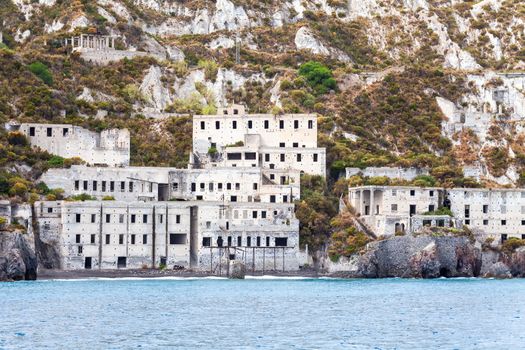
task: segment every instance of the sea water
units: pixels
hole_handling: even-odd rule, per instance
[[[206,349],[511,349],[525,349],[525,280],[448,279],[426,280],[385,279],[379,280],[303,279],[280,279],[266,278],[242,280],[175,278],[171,279],[113,279],[0,283],[0,349],[149,349],[153,348]]]

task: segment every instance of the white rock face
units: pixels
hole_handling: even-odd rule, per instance
[[[51,25],[45,24],[45,26],[44,31],[47,33],[51,33],[59,31],[65,26],[65,24],[59,20],[54,20]]]
[[[423,9],[428,10],[429,6],[426,0],[403,0],[403,6],[412,10],[413,11],[420,9]]]
[[[166,46],[167,54],[168,54],[168,58],[173,61],[184,61],[185,57],[185,56],[182,50],[175,46]]]
[[[164,87],[161,80],[162,76],[162,72],[159,66],[151,66],[148,71],[141,84],[139,89],[149,105],[155,109],[161,111],[165,109],[169,105],[172,103],[171,95],[168,89]]]
[[[112,102],[116,101],[116,98],[112,96],[103,93],[99,91],[95,91],[89,88],[85,87],[84,87],[82,92],[77,98],[77,100],[82,100],[90,103],[99,102]]]
[[[132,17],[128,10],[125,6],[120,3],[113,0],[97,0],[97,3],[102,6],[106,6],[110,9],[118,16],[128,21],[132,21]]]
[[[223,36],[221,36],[211,41],[208,45],[209,48],[215,50],[219,48],[224,48],[226,49],[231,48],[235,46],[235,42],[233,39]]]
[[[90,21],[83,15],[77,17],[71,21],[70,26],[69,32],[70,32],[74,31],[77,28],[82,28],[86,27],[90,25]]]
[[[348,0],[348,18],[353,19],[359,17],[371,18],[377,15],[383,15],[385,12],[382,7],[378,4],[376,0]]]
[[[271,93],[270,102],[271,102],[276,106],[280,108],[282,108],[282,104],[280,100],[280,90],[281,82],[279,79],[276,84],[271,88],[270,93]]]
[[[315,54],[324,55],[326,56],[330,54],[330,51],[316,38],[313,35],[309,28],[305,27],[301,27],[297,32],[294,41],[297,49],[302,49],[307,50]]]
[[[29,37],[31,34],[30,30],[21,31],[20,28],[18,28],[15,36],[14,39],[16,42],[21,43],[25,42]]]
[[[115,18],[107,11],[103,8],[102,7],[98,7],[97,10],[97,12],[109,22],[109,23],[114,24],[117,22]]]

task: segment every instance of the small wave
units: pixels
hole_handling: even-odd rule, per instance
[[[315,277],[297,276],[285,276],[267,275],[257,276],[247,275],[246,274],[245,279],[262,280],[274,280],[278,279],[283,280],[300,280],[315,279]]]

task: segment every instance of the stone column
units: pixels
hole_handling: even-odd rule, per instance
[[[80,43],[79,44],[82,49],[83,45],[83,34],[81,34],[80,37]]]
[[[112,40],[112,44],[111,45],[112,49],[115,49],[115,38],[113,37],[110,39]]]
[[[359,190],[359,206],[358,210],[359,214],[363,215],[364,193],[363,189]]]
[[[370,189],[370,215],[373,216],[375,215],[375,207],[374,192],[374,188]]]

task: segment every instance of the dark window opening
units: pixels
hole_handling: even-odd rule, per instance
[[[121,234],[119,236],[119,243],[120,245],[124,244],[124,236],[125,235]]]
[[[242,238],[243,237],[239,236],[237,238],[237,246],[240,246],[238,247],[242,246]]]
[[[248,160],[255,160],[256,158],[256,153],[254,152],[246,152],[245,155],[245,159]]]
[[[142,239],[142,243],[145,244],[149,243],[148,242],[148,238],[147,234],[144,234]]]
[[[91,269],[92,267],[92,257],[85,257],[85,261],[84,266],[85,269]]]
[[[279,238],[275,238],[275,246],[279,246],[283,247],[287,246],[287,237],[281,237]]]
[[[81,214],[77,214],[76,213],[75,218],[76,223],[80,223],[81,221]]]
[[[29,130],[29,136],[35,136],[35,127],[30,127]]]
[[[264,120],[264,129],[269,129],[269,121],[268,120]]]
[[[76,234],[75,242],[78,243],[80,243],[81,239],[81,235],[80,234]]]
[[[247,239],[246,243],[247,247],[251,247],[251,237],[248,236]]]
[[[266,239],[266,246],[269,247],[270,245],[270,237],[267,236]]]
[[[228,236],[227,241],[227,245],[228,247],[232,246],[232,237],[230,236]]]
[[[171,246],[172,245],[182,245],[186,244],[186,234],[170,234],[169,241]]]
[[[202,121],[201,120],[200,125],[201,130],[204,130],[205,128],[205,123],[206,122]]]
[[[78,254],[82,254],[83,252],[83,247],[82,246],[78,246],[78,251],[77,249],[78,253]]]
[[[90,242],[91,244],[95,244],[96,236],[95,234],[91,234],[90,238]]]
[[[237,129],[237,121],[232,121],[232,127],[233,129]]]
[[[136,236],[137,235],[133,234],[131,236],[131,243],[133,246],[136,242]]]
[[[261,245],[261,238],[259,235],[256,240],[256,244],[259,248]]]
[[[202,246],[206,246],[207,247],[211,246],[211,238],[209,237],[203,237],[202,244]]]
[[[105,244],[108,245],[110,244],[110,236],[111,235],[107,234],[105,236]]]
[[[127,262],[127,258],[125,257],[118,257],[117,260],[117,268],[126,268]]]
[[[227,159],[230,160],[241,160],[242,158],[242,153],[240,153],[236,152],[238,153],[227,153]]]
[[[47,136],[50,137],[52,136],[52,128],[47,128]]]

